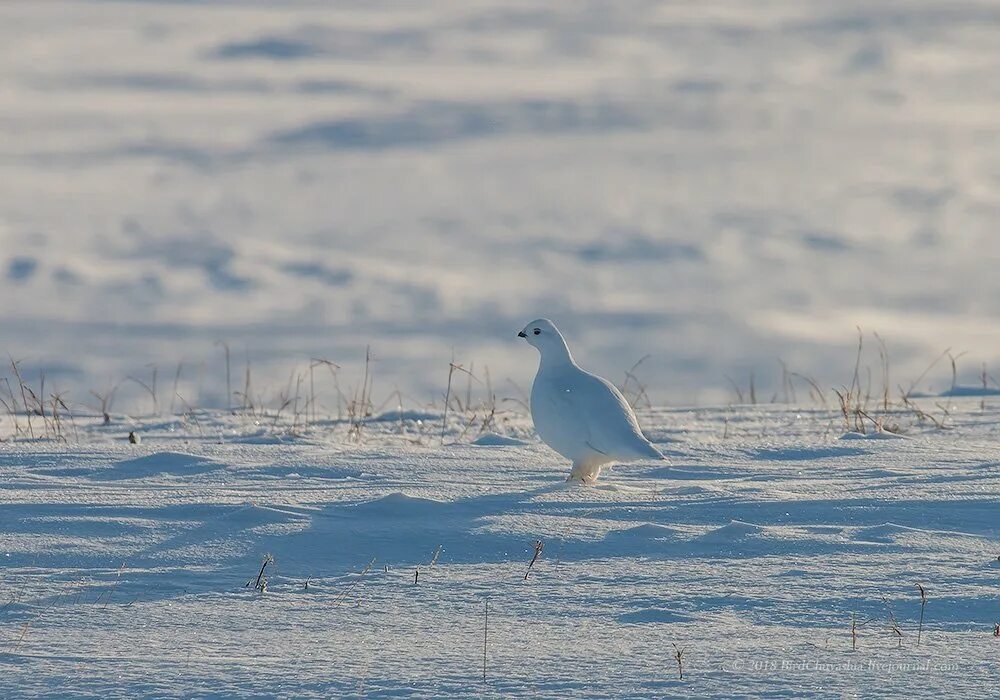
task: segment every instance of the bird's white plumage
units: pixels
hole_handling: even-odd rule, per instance
[[[632,409],[616,387],[606,380],[582,369],[575,362],[562,335],[550,320],[539,319],[527,325],[519,335],[540,351],[540,363],[531,391],[530,408],[535,428],[544,443],[573,463],[570,479],[591,482],[597,479],[603,464],[614,462],[665,458],[642,433]]]

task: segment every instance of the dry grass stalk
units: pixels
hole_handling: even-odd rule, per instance
[[[230,348],[227,342],[218,339],[215,344],[223,348],[225,358],[226,374],[227,411],[232,413],[232,399],[233,395],[232,391],[231,374],[231,357]]]
[[[376,559],[374,556],[370,561],[361,571],[358,576],[344,592],[333,601],[333,605],[340,605],[354,590],[358,586],[374,565]]]
[[[926,590],[920,583],[915,584],[919,591],[921,600],[920,618],[919,620],[918,629],[917,646],[920,645],[922,630],[922,625],[924,617],[924,610],[927,600]]]
[[[544,547],[542,540],[535,540],[534,547],[534,552],[531,560],[530,561],[523,579],[527,581],[529,575],[532,568],[540,556]]]
[[[102,606],[102,610],[105,610],[118,586],[121,580],[122,574],[127,563],[123,562],[118,570],[116,578],[114,583],[108,594],[103,607]]]
[[[372,397],[373,385],[372,358],[370,346],[366,346],[366,351],[363,380],[360,388],[354,391],[353,397],[347,406],[347,413],[350,425],[347,437],[360,442],[363,422],[372,415],[373,409]]]
[[[169,412],[172,416],[174,414],[175,398],[178,394],[179,383],[183,368],[183,362],[178,362],[173,383],[173,392],[171,396],[171,400]]]
[[[888,600],[885,596],[882,596],[882,600],[885,605],[887,614],[887,622],[890,632],[896,636],[898,647],[901,647],[902,643],[903,633],[895,617]]]
[[[153,415],[159,416],[160,412],[156,388],[157,381],[158,369],[155,364],[147,365],[152,368],[151,377],[151,384],[146,382],[133,376],[128,376],[127,380],[134,382],[146,390],[151,396],[153,407]]]
[[[11,357],[9,357],[13,372],[19,386],[22,400],[22,405],[24,409],[28,427],[29,436],[34,440],[35,436],[31,419],[31,412],[28,407],[26,386],[20,372],[20,365],[21,360],[16,361]]]
[[[641,407],[652,408],[652,403],[647,391],[646,385],[637,378],[636,373],[637,369],[647,360],[652,356],[647,354],[634,363],[631,368],[625,371],[625,380],[619,388],[621,392],[633,409],[637,409]]]
[[[111,421],[110,412],[112,409],[115,396],[119,385],[117,383],[108,388],[102,395],[92,390],[90,392],[100,403],[100,411],[105,425],[109,425]]]
[[[314,369],[320,367],[326,367],[330,374],[333,380],[335,389],[338,399],[337,403],[338,417],[338,421],[342,419],[342,403],[343,395],[340,389],[337,371],[341,368],[338,365],[324,358],[314,358],[310,359],[309,371],[310,375],[310,386],[312,413],[313,422],[316,423],[316,408],[318,404],[318,398],[315,390]]]
[[[255,579],[253,578],[249,579],[245,585],[245,587],[250,587],[252,582],[254,590],[265,593],[267,589],[267,579],[265,575],[265,570],[268,565],[273,563],[275,558],[270,554],[266,554],[263,559],[261,567]]]

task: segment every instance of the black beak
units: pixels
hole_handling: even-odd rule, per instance
[[[527,337],[525,333],[522,331],[517,334],[517,337],[521,338],[525,338]]]

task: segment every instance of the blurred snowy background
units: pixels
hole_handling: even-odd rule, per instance
[[[0,10],[0,348],[81,402],[91,390],[159,366],[164,382],[184,360],[182,392],[198,405],[226,404],[220,339],[232,346],[235,376],[250,357],[256,388],[280,390],[293,366],[323,356],[357,374],[368,343],[377,359],[375,397],[399,388],[410,401],[440,397],[452,358],[528,387],[537,359],[513,337],[523,323],[541,314],[557,319],[586,365],[612,378],[648,353],[641,372],[655,401],[674,405],[731,399],[726,374],[744,385],[751,370],[766,400],[780,385],[779,359],[828,386],[850,380],[857,325],[884,336],[893,358],[893,383],[911,381],[946,347],[968,352],[959,365],[971,383],[984,363],[1000,361],[1000,5],[994,2],[930,1],[446,2],[47,2],[6,0]],[[943,390],[951,376],[942,365],[930,378]]]

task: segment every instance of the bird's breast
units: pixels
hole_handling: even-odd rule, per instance
[[[560,454],[569,459],[574,460],[589,450],[586,446],[586,436],[582,434],[581,427],[583,423],[582,416],[571,414],[568,402],[561,399],[572,394],[572,389],[557,383],[536,380],[532,388],[530,403],[532,418],[536,431],[543,442]]]

